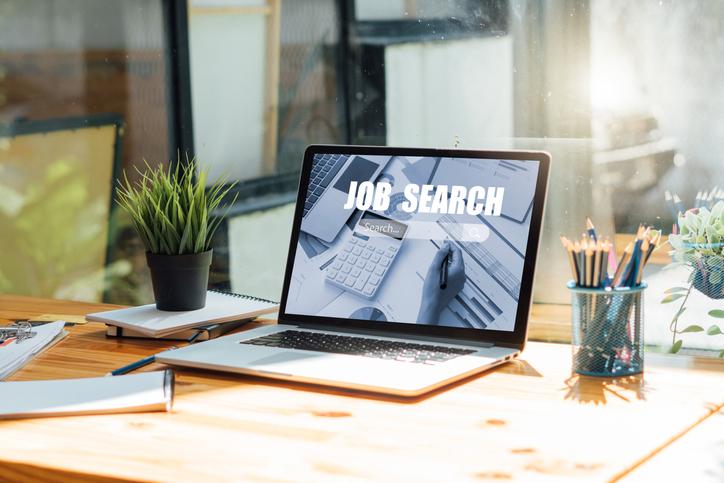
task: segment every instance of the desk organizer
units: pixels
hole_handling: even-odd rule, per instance
[[[587,288],[578,287],[571,281],[568,286],[572,296],[572,337],[573,371],[582,375],[614,377],[627,376],[643,372],[644,351],[643,342],[643,293],[648,285],[644,282],[634,287],[622,287],[613,289]]]

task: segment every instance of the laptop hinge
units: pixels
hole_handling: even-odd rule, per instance
[[[384,337],[398,338],[426,342],[435,342],[451,344],[472,346],[484,348],[490,348],[495,346],[493,342],[478,341],[466,339],[460,339],[428,335],[413,334],[390,331],[377,331],[373,329],[365,329],[312,324],[293,324],[303,328],[327,331]]]

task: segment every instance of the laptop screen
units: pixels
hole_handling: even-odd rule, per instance
[[[540,161],[534,160],[323,154],[315,154],[305,195],[301,224],[288,288],[285,312],[291,314],[394,323],[420,324],[483,330],[514,331]]]

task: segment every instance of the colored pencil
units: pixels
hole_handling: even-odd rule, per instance
[[[625,248],[620,260],[619,260],[617,269],[614,275],[612,282],[612,287],[617,287],[623,273],[624,268],[633,251],[633,242],[629,242],[629,244]]]
[[[601,241],[598,241],[595,246],[594,255],[593,268],[592,287],[598,287],[600,283],[601,263],[601,259],[603,250]]]
[[[598,240],[597,234],[594,226],[589,216],[586,218],[587,230],[588,235],[592,238],[594,242],[597,242]]]

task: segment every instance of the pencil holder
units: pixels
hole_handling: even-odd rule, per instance
[[[609,289],[578,288],[573,281],[568,283],[572,298],[572,341],[573,371],[582,375],[613,377],[626,376],[643,372],[644,351],[643,340],[643,293],[647,286],[645,282],[636,287]]]

